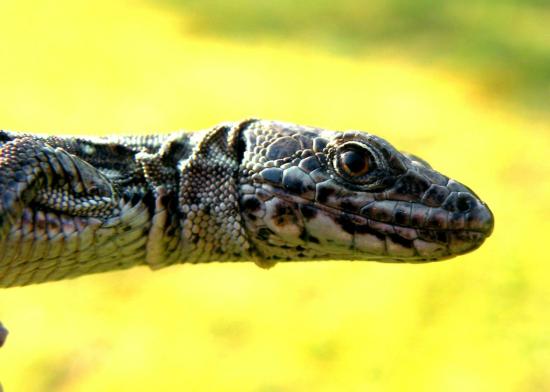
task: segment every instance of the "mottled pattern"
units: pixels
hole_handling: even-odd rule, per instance
[[[493,217],[486,205],[468,188],[436,172],[420,159],[397,151],[381,138],[362,132],[337,132],[269,121],[245,120],[194,133],[181,132],[160,136],[101,138],[77,138],[41,137],[11,132],[0,132],[0,286],[6,287],[61,279],[144,264],[156,269],[176,263],[253,260],[260,266],[269,267],[278,261],[332,259],[420,262],[444,259],[476,249],[492,231]]]

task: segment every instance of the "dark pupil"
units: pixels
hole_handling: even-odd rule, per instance
[[[342,162],[347,169],[351,173],[359,173],[365,170],[366,164],[366,157],[360,153],[355,151],[348,151],[343,154],[341,158]]]

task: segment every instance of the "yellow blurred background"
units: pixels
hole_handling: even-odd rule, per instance
[[[335,129],[368,129],[430,162],[435,168],[471,186],[490,205],[496,217],[495,233],[479,251],[450,261],[425,265],[391,265],[347,262],[283,263],[266,272],[249,263],[174,266],[154,273],[145,268],[85,277],[75,280],[0,291],[0,317],[11,333],[0,353],[0,379],[5,391],[244,391],[267,392],[316,391],[550,391],[550,259],[547,247],[550,233],[550,26],[550,7],[543,1],[488,0],[469,3],[446,1],[311,1],[189,0],[1,1],[0,6],[0,128],[45,133],[93,135],[162,132],[209,127],[219,122],[255,116]]]

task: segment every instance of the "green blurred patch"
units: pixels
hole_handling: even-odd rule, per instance
[[[542,0],[491,0],[468,2],[425,0],[373,0],[369,1],[351,0],[332,1],[324,0],[295,1],[291,0],[267,1],[245,0],[163,0],[166,4],[183,10],[193,32],[243,40],[274,38],[308,46],[313,45],[350,55],[394,53],[415,58],[420,62],[433,63],[449,66],[476,78],[488,94],[506,99],[512,99],[532,108],[544,109],[550,95],[550,2]]]

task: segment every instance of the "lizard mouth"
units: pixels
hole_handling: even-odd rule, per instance
[[[492,232],[494,221],[493,215],[485,204],[472,197],[470,208],[465,211],[451,211],[442,207],[429,207],[419,203],[388,200],[374,200],[366,201],[360,197],[333,198],[322,203],[300,196],[288,194],[284,189],[263,184],[262,189],[272,196],[266,202],[266,212],[263,220],[272,232],[285,238],[290,238],[290,234],[298,236],[314,254],[316,250],[325,254],[318,258],[368,259],[389,262],[423,262],[441,260],[466,253],[478,248]]]

